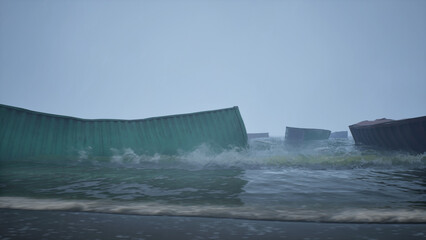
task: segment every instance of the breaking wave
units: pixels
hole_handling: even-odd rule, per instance
[[[337,208],[320,210],[307,210],[285,208],[265,209],[259,209],[258,206],[241,206],[197,205],[176,205],[156,203],[130,203],[124,204],[120,202],[100,200],[96,201],[78,200],[41,199],[14,197],[0,197],[0,208],[32,210],[45,210],[78,211],[120,214],[148,215],[157,216],[188,216],[207,217],[230,218],[260,220],[293,221],[326,222],[357,223],[426,223],[426,210],[412,209],[366,209],[362,208],[346,210]]]
[[[197,169],[210,168],[234,168],[247,169],[270,168],[290,168],[327,169],[383,168],[422,168],[426,167],[426,153],[415,155],[400,151],[379,150],[372,148],[355,146],[352,140],[338,140],[317,141],[309,144],[296,146],[292,145],[286,145],[282,138],[267,138],[269,139],[252,140],[248,149],[232,149],[219,152],[214,151],[207,145],[203,144],[191,152],[183,152],[178,155],[170,156],[157,154],[153,156],[143,155],[138,155],[131,149],[111,149],[112,156],[103,158],[93,157],[86,151],[79,151],[78,163],[107,164],[124,167],[155,168],[193,168]]]
[[[251,139],[248,149],[229,149],[218,153],[207,145],[202,145],[192,151],[171,156],[161,155],[138,155],[131,149],[112,149],[109,157],[92,156],[90,148],[79,150],[77,157],[40,159],[29,159],[17,161],[0,161],[0,208],[11,209],[78,211],[124,214],[190,216],[289,221],[392,223],[426,223],[426,203],[424,199],[426,188],[426,154],[415,155],[404,152],[383,150],[353,145],[352,139],[319,141],[298,145],[287,145],[283,138]]]

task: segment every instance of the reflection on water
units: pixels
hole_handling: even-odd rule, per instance
[[[286,145],[282,138],[270,138],[251,141],[249,150],[237,151],[232,150],[214,154],[204,145],[195,151],[175,156],[139,156],[126,149],[110,158],[97,158],[84,153],[77,159],[45,159],[21,161],[0,161],[0,208],[15,208],[19,209],[85,211],[134,214],[200,216],[282,220],[356,222],[426,222],[426,155],[412,155],[401,152],[381,151],[356,147],[351,140],[340,140],[318,141],[296,146]]]
[[[390,170],[373,170],[365,169],[343,170],[320,170],[298,169],[287,169],[273,170],[269,169],[267,170],[249,170],[245,171],[244,178],[248,181],[240,198],[247,204],[265,205],[272,208],[276,208],[282,206],[294,208],[309,209],[317,209],[378,208],[389,209],[412,208],[417,208],[426,209],[426,198],[425,171],[422,169],[398,171]]]
[[[30,168],[22,167],[10,168],[2,174],[1,196],[13,196],[43,198],[76,199],[98,199],[144,201],[160,201],[169,203],[214,204],[238,205],[243,203],[238,197],[247,181],[240,177],[244,171],[237,169],[196,170],[174,169],[143,169],[121,168],[90,168],[68,167],[53,169],[46,167]]]

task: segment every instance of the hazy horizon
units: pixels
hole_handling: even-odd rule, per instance
[[[138,119],[219,109],[238,106],[248,133],[268,132],[273,136],[284,136],[285,126],[328,129],[334,131],[349,130],[347,126],[361,121],[381,118],[400,119],[425,116],[426,110],[426,1],[417,0],[325,1],[194,1],[119,1],[109,0],[101,1],[87,0],[83,1],[49,0],[21,1],[2,0],[0,6],[0,103],[42,112],[91,119],[109,118],[120,119]]]

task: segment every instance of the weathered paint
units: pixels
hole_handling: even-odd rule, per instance
[[[286,141],[302,141],[317,140],[321,140],[328,139],[330,135],[331,131],[329,130],[320,129],[302,128],[286,127],[285,138]]]
[[[396,150],[403,150],[418,153],[426,152],[426,116],[421,117],[399,120],[379,119],[379,121],[365,121],[349,126],[351,132],[356,144],[362,144],[381,147]]]
[[[234,147],[243,148],[247,146],[247,134],[238,107],[209,111],[136,120],[101,119],[93,120],[56,115],[32,111],[0,104],[0,159],[76,156],[80,150],[87,151],[94,156],[111,156],[115,150],[131,149],[137,154],[153,155],[157,153],[162,154],[175,154],[181,151],[190,151],[205,143],[218,150]]]

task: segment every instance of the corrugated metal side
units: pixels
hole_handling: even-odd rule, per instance
[[[238,107],[209,111],[136,120],[114,120],[108,119],[90,120],[42,113],[0,104],[0,159],[6,159],[44,157],[72,156],[77,155],[79,151],[87,151],[94,156],[112,156],[114,149],[119,150],[130,148],[137,154],[143,154],[152,155],[156,153],[165,154],[175,154],[181,151],[190,151],[201,144],[205,143],[210,145],[215,149],[221,149],[233,147],[247,147],[247,134]]]
[[[300,141],[317,140],[321,140],[328,139],[331,133],[331,131],[330,130],[318,129],[298,128],[290,127],[286,127],[285,140],[292,141]]]
[[[397,150],[405,150],[420,153],[426,152],[426,116],[423,117],[408,119],[366,126],[354,125],[349,126],[351,132],[356,144],[362,144],[382,147],[385,148]]]

